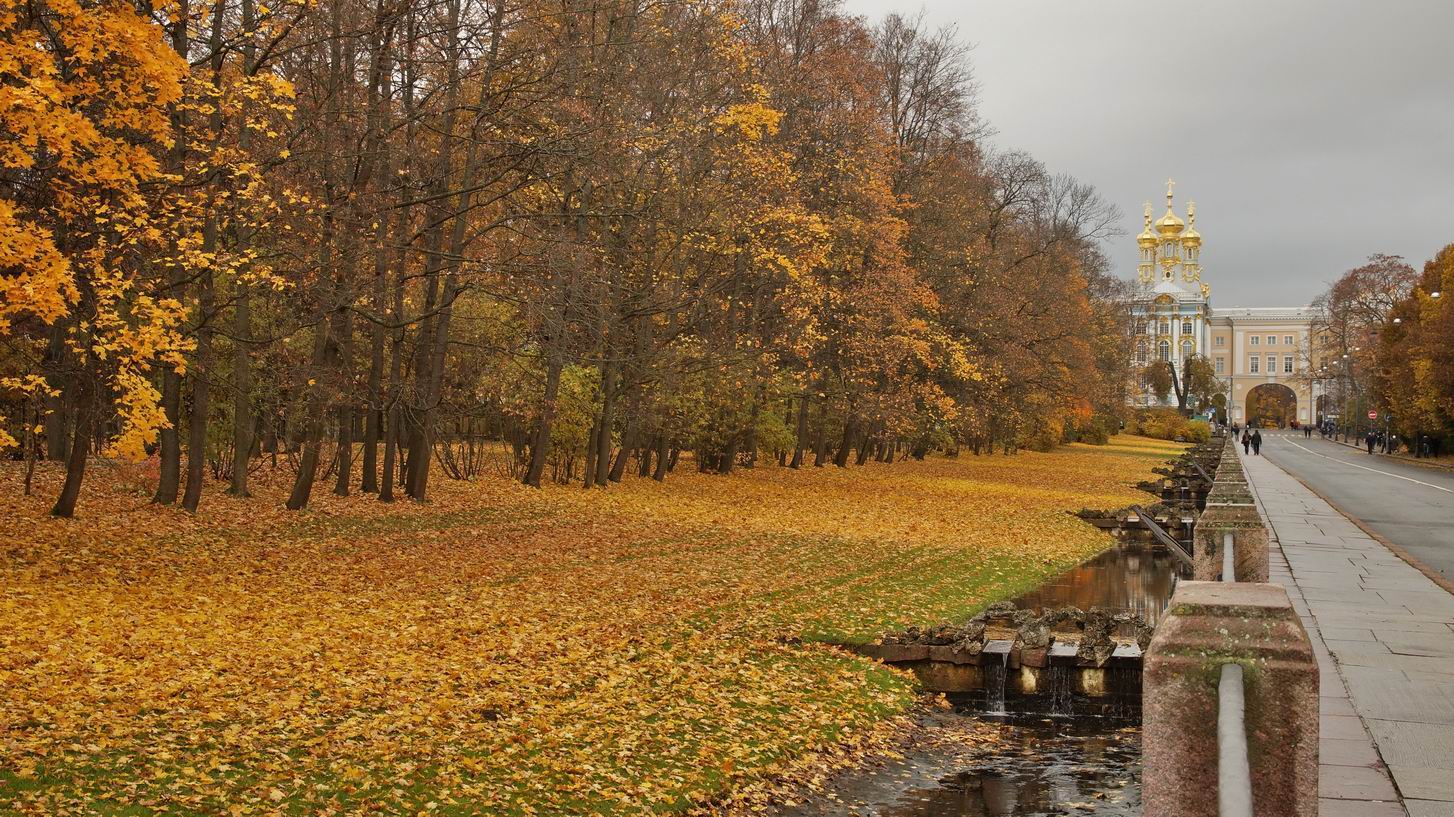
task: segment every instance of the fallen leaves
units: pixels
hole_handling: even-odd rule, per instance
[[[264,484],[253,501],[210,495],[200,518],[156,507],[101,471],[87,520],[46,520],[43,505],[12,490],[19,473],[5,469],[0,525],[22,533],[0,549],[0,804],[24,814],[97,813],[129,807],[178,813],[626,813],[687,807],[730,791],[738,796],[809,757],[866,735],[907,706],[914,692],[905,677],[810,639],[867,639],[893,626],[960,616],[1105,547],[1107,538],[1065,513],[1081,506],[1114,507],[1137,498],[1129,487],[1177,447],[1123,437],[1110,448],[1071,447],[1053,453],[794,472],[770,467],[726,478],[681,472],[665,484],[631,479],[607,491],[531,490],[504,481],[440,482],[439,499],[426,506],[329,497],[304,516],[284,514]]]

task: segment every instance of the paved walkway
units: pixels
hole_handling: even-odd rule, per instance
[[[1247,475],[1272,530],[1274,547],[1271,580],[1285,585],[1314,642],[1321,668],[1320,817],[1448,817],[1454,814],[1454,597],[1394,554],[1265,457],[1244,457]]]

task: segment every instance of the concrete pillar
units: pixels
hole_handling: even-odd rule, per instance
[[[1236,574],[1234,581],[1242,582],[1264,582],[1268,581],[1270,562],[1269,535],[1254,505],[1216,505],[1209,495],[1208,506],[1198,519],[1195,527],[1193,551],[1194,555],[1193,578],[1198,581],[1216,581],[1222,579],[1224,534],[1232,533]]]
[[[1318,808],[1319,671],[1310,640],[1281,585],[1189,581],[1179,585],[1146,653],[1143,680],[1143,813],[1160,817],[1218,817],[1218,687],[1222,664],[1235,663],[1242,667],[1245,701],[1245,721],[1253,803],[1257,817],[1316,817]]]

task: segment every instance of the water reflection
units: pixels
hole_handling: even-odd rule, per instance
[[[966,770],[946,778],[934,787],[904,792],[897,804],[875,812],[882,817],[1048,817],[1052,815],[1094,814],[1100,817],[1140,817],[1139,728],[1132,727],[1110,730],[1094,719],[1040,719],[1005,723],[1002,744]]]
[[[1135,612],[1153,626],[1166,607],[1179,575],[1180,563],[1168,550],[1156,548],[1150,541],[1128,540],[1013,600],[1017,607],[1028,609],[1056,608],[1072,605],[1085,610],[1093,606]]]

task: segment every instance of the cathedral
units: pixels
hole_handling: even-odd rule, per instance
[[[1185,221],[1175,212],[1172,180],[1167,180],[1166,213],[1154,221],[1151,203],[1145,205],[1143,230],[1137,237],[1139,260],[1132,304],[1134,368],[1138,373],[1154,360],[1170,362],[1180,378],[1189,359],[1199,356],[1209,360],[1226,400],[1228,415],[1217,417],[1240,425],[1249,421],[1267,425],[1320,422],[1318,379],[1310,376],[1313,310],[1308,307],[1213,308],[1210,287],[1202,279],[1202,235],[1195,229],[1196,202],[1188,201]],[[1138,406],[1176,405],[1175,392],[1162,401],[1144,385],[1133,398]]]

